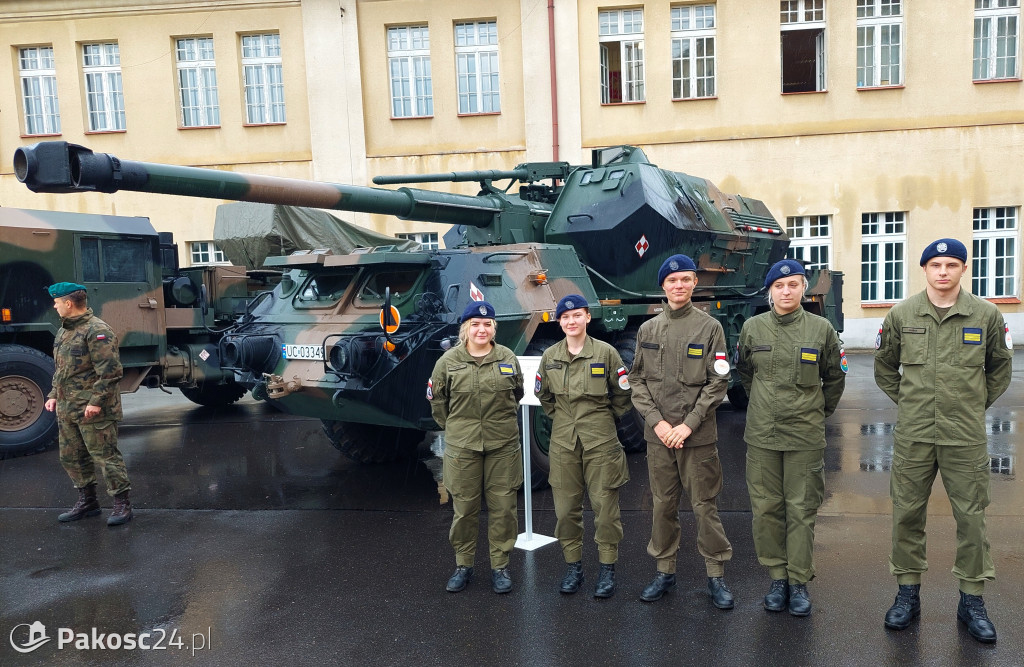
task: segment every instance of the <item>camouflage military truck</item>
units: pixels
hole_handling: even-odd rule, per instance
[[[613,344],[628,365],[632,362],[637,327],[664,307],[656,276],[663,259],[679,251],[693,257],[701,268],[693,303],[722,322],[730,347],[735,345],[744,319],[766,309],[763,284],[769,266],[786,255],[789,239],[761,201],[723,193],[707,180],[655,167],[638,147],[622,146],[593,151],[591,164],[575,166],[560,162],[522,164],[509,171],[480,171],[374,179],[378,185],[424,182],[477,182],[481,190],[475,197],[406,187],[388,189],[312,182],[124,160],[63,142],[45,142],[16,151],[15,175],[35,192],[66,192],[127,190],[391,214],[406,220],[452,223],[444,251],[398,253],[383,247],[342,256],[309,252],[267,259],[267,265],[285,272],[281,284],[251,309],[251,316],[225,333],[220,343],[220,362],[257,396],[288,412],[319,418],[331,443],[357,460],[382,461],[406,451],[436,428],[423,392],[433,365],[456,336],[459,315],[470,300],[486,299],[496,307],[499,341],[521,355],[537,355],[562,336],[553,313],[560,296],[578,292],[592,304],[592,334]],[[841,274],[812,270],[804,306],[842,328]],[[538,409],[527,424],[539,484],[544,479],[549,421]],[[628,450],[644,447],[639,418],[633,413],[620,422],[619,437]],[[735,380],[729,394],[734,404],[746,404],[741,385]]]
[[[53,342],[61,323],[45,287],[55,282],[72,281],[87,286],[90,307],[113,328],[120,341],[120,356],[124,369],[121,392],[132,392],[141,386],[176,386],[191,400],[202,405],[225,405],[242,398],[247,388],[234,382],[234,374],[219,365],[219,331],[243,312],[253,288],[243,268],[228,266],[178,268],[177,249],[170,234],[156,232],[146,218],[94,215],[0,208],[0,457],[32,452],[45,447],[56,438],[56,420],[43,408],[54,375]]]

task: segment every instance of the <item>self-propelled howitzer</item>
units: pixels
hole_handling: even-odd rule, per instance
[[[614,344],[629,365],[634,355],[636,327],[663,308],[656,276],[663,259],[678,252],[692,256],[700,268],[694,303],[721,321],[731,350],[744,320],[766,308],[763,282],[769,266],[785,256],[790,241],[761,201],[723,193],[707,180],[655,167],[639,148],[624,146],[594,151],[590,165],[573,166],[563,162],[526,163],[507,171],[490,170],[374,179],[377,184],[472,181],[479,183],[480,193],[474,196],[403,187],[392,189],[333,184],[123,160],[64,142],[47,142],[17,149],[15,175],[35,192],[66,192],[126,190],[390,214],[402,219],[452,224],[442,251],[401,253],[382,247],[346,255],[304,253],[268,259],[267,266],[286,271],[282,284],[255,305],[223,338],[221,360],[259,398],[268,399],[286,411],[321,418],[334,445],[363,460],[386,460],[435,427],[422,392],[426,378],[457,330],[457,318],[469,301],[484,298],[496,306],[499,341],[521,354],[539,354],[562,335],[552,314],[559,297],[578,292],[592,305],[591,333]],[[812,270],[804,307],[828,318],[841,331],[841,274]],[[643,447],[642,433],[634,415],[620,424],[620,437],[628,448]],[[537,456],[546,453],[546,420],[539,412],[529,425]],[[735,382],[729,396],[735,404],[745,403],[741,385]]]

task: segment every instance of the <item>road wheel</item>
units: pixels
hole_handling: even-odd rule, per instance
[[[636,409],[632,409],[616,422],[618,438],[627,453],[646,451],[647,444],[644,435],[644,422]],[[631,328],[618,333],[614,341],[614,347],[619,354],[627,371],[631,370],[634,360],[636,344],[637,329]]]
[[[213,407],[223,407],[233,404],[242,398],[247,392],[246,387],[231,381],[225,383],[201,382],[194,387],[180,386],[181,393],[191,401],[202,406]]]
[[[44,406],[52,386],[52,380],[55,368],[52,358],[34,349],[19,345],[0,345],[0,459],[42,451],[54,442],[57,436],[57,426],[54,414],[45,410]]]
[[[352,460],[364,464],[376,464],[393,462],[401,458],[409,458],[415,455],[419,444],[424,440],[427,432],[414,429],[381,426],[359,423],[330,420],[322,420],[324,431],[332,445]]]
[[[550,470],[549,451],[552,423],[541,407],[531,405],[528,410],[527,424],[520,424],[520,428],[527,434],[530,448],[531,468],[531,485],[533,490],[540,490],[548,487],[548,477]],[[545,350],[558,342],[550,339],[538,339],[531,342],[525,351],[524,356],[541,356]],[[524,378],[525,382],[534,382],[536,378]]]

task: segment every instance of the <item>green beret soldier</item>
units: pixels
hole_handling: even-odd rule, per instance
[[[957,526],[956,554],[953,575],[959,580],[958,620],[966,625],[970,636],[983,643],[996,642],[996,632],[982,600],[986,581],[994,580],[995,573],[986,532],[985,510],[989,502],[989,466],[985,412],[1007,388],[1011,380],[1012,344],[1008,329],[997,307],[961,288],[960,281],[966,271],[967,251],[963,242],[946,237],[928,245],[920,258],[927,284],[925,290],[894,306],[885,318],[876,339],[874,372],[876,384],[898,405],[890,483],[893,513],[890,572],[897,577],[898,593],[885,618],[886,628],[904,630],[920,612],[920,586],[923,572],[927,570],[925,529],[927,505],[937,471],[941,473]]]
[[[119,384],[122,374],[117,338],[109,326],[95,315],[88,305],[85,285],[63,282],[51,285],[47,291],[54,300],[54,307],[62,319],[62,326],[54,340],[55,371],[52,389],[45,404],[47,411],[55,412],[58,425],[60,462],[79,491],[79,499],[70,510],[58,516],[59,521],[67,522],[101,514],[96,494],[96,467],[100,468],[109,494],[114,498],[114,507],[106,523],[111,526],[122,525],[133,518],[129,494],[131,488],[123,458],[117,446],[118,423],[122,418]]]

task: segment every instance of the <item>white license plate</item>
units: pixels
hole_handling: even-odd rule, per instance
[[[318,345],[303,345],[285,344],[283,347],[283,358],[293,360],[314,360],[323,361],[323,347]]]

